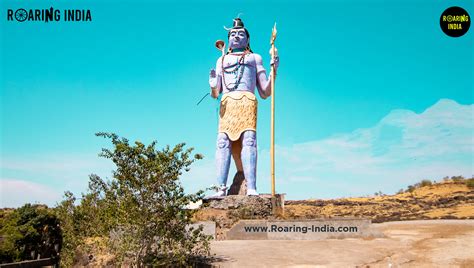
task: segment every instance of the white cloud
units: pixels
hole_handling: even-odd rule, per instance
[[[37,202],[52,205],[60,201],[62,196],[65,191],[72,191],[76,196],[87,190],[89,175],[93,173],[105,178],[111,176],[111,171],[114,167],[110,160],[99,158],[95,152],[90,154],[49,154],[41,155],[11,156],[3,157],[1,161],[2,205],[7,206],[18,207],[28,202]],[[14,191],[15,187],[21,187]],[[19,193],[17,195],[10,193]],[[46,192],[52,194],[44,194]]]
[[[9,157],[1,160],[1,168],[5,170],[17,170],[25,172],[48,173],[55,172],[53,173],[76,172],[85,170],[102,169],[104,168],[104,162],[107,162],[97,156],[97,154],[70,155],[51,154],[47,155],[35,155],[16,157]]]
[[[62,194],[56,190],[41,184],[22,180],[10,179],[2,179],[0,182],[0,190],[1,196],[0,203],[0,207],[7,207],[14,208],[19,207],[26,203],[35,203],[46,204],[49,206],[53,206],[56,202],[60,200]]]

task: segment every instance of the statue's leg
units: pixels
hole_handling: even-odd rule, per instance
[[[248,130],[243,133],[242,142],[242,149],[241,156],[244,173],[244,175],[247,181],[247,192],[256,193],[256,175],[257,155],[257,151],[256,132],[252,130]]]
[[[222,188],[226,186],[230,165],[231,149],[231,144],[230,140],[227,135],[228,134],[222,133],[218,133],[217,140],[216,158],[217,174],[217,180],[219,184]]]

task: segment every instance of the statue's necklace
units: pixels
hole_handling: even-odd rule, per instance
[[[229,68],[226,69],[224,66],[224,60],[225,54],[222,58],[222,69],[224,86],[225,86],[227,90],[232,91],[234,91],[238,87],[243,76],[243,71],[244,73],[245,66],[244,61],[245,63],[245,57],[248,53],[248,51],[246,51],[242,53],[242,54],[233,68],[229,70]],[[236,81],[233,87],[229,88],[225,80],[225,74],[232,74],[236,75]]]

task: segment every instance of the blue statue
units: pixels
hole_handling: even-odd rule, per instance
[[[233,156],[238,171],[242,171],[247,182],[247,195],[258,195],[256,187],[257,145],[256,125],[257,117],[257,100],[254,93],[256,87],[261,98],[265,99],[271,95],[271,77],[267,77],[265,68],[263,67],[262,58],[259,54],[253,53],[250,47],[250,36],[241,19],[236,17],[233,22],[233,28],[227,28],[229,49],[225,51],[225,45],[223,41],[216,42],[216,46],[222,50],[222,56],[218,58],[215,69],[210,70],[209,81],[211,89],[211,97],[216,98],[222,93],[219,116],[219,128],[217,138],[216,158],[218,187],[217,192],[211,197],[221,197],[227,195],[227,181],[230,165],[230,157]],[[279,64],[279,58],[276,54],[269,63],[275,67],[275,74]]]

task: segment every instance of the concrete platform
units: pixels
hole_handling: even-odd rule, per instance
[[[371,223],[370,219],[352,218],[332,218],[330,219],[292,220],[241,220],[226,233],[226,240],[316,240],[354,238],[383,237],[383,234],[371,228]]]
[[[212,241],[211,246],[211,253],[216,255],[217,259],[213,264],[217,267],[393,267],[474,267],[474,256],[471,249],[474,248],[474,220],[424,220],[420,221],[390,222],[379,224],[372,224],[372,228],[381,232],[386,236],[382,238],[366,238],[362,239],[352,238],[343,239],[309,240],[298,241],[294,240],[240,240]]]
[[[213,239],[216,239],[216,223],[212,221],[200,221],[193,224],[191,224],[187,226],[187,230],[191,229],[189,228],[193,228],[194,231],[202,225],[203,227],[202,233],[206,235],[208,235],[212,236]]]

